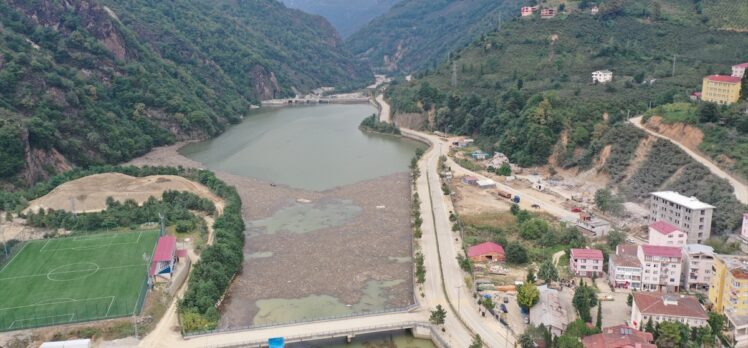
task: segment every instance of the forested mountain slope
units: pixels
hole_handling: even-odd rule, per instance
[[[716,73],[729,73],[732,65],[746,61],[748,54],[748,34],[715,28],[696,11],[679,0],[656,2],[663,5],[658,12],[638,1],[623,2],[614,0],[603,3],[599,16],[593,16],[587,11],[558,16],[554,19],[518,18],[504,26],[501,31],[489,33],[453,55],[458,77],[453,81],[452,64],[448,63],[410,83],[400,83],[387,92],[395,111],[402,113],[422,113],[430,129],[474,136],[483,150],[504,152],[514,162],[524,166],[550,165],[559,168],[584,170],[596,167],[620,193],[631,199],[643,199],[650,190],[674,189],[699,197],[718,206],[719,215],[714,221],[718,232],[732,231],[738,224],[740,216],[733,213],[745,209],[732,195],[728,184],[716,178],[677,148],[668,143],[643,141],[644,134],[623,122],[626,118],[644,112],[650,107],[688,100],[689,93],[699,90],[704,76]],[[591,72],[603,69],[614,71],[613,82],[605,84],[591,84]],[[631,165],[637,155],[639,163]]]
[[[181,139],[211,136],[221,132],[229,122],[238,121],[251,104],[263,99],[283,96],[325,85],[344,85],[369,80],[369,69],[353,62],[335,31],[323,18],[288,9],[274,0],[239,1],[227,0],[204,2],[180,0],[172,1],[46,0],[34,1],[0,0],[0,177],[0,181],[16,185],[26,185],[76,165],[121,162],[146,152],[152,147]]]
[[[391,73],[395,72],[409,73],[433,67],[444,60],[449,52],[465,45],[481,34],[496,28],[500,17],[510,16],[520,8],[516,0],[404,0],[391,8],[388,12],[372,21],[366,26],[346,39],[346,44],[356,56],[369,62],[377,71]]]
[[[395,4],[401,0],[281,0],[287,7],[299,9],[306,12],[323,16],[334,26],[343,38],[346,38],[365,25],[374,18],[385,13]]]

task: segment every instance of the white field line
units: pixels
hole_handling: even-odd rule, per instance
[[[110,296],[112,297],[109,305],[107,309],[107,311],[105,315],[105,317],[108,317],[109,315],[109,311],[110,313],[111,308],[116,297],[117,296]]]
[[[0,281],[21,279],[28,278],[39,277],[43,276],[45,277],[49,275],[49,271],[48,273],[28,275],[18,276],[14,277],[0,278]],[[137,267],[142,267],[147,264],[131,264],[129,265],[125,265],[99,268],[96,270],[109,270],[126,268]],[[58,272],[52,274],[65,274],[72,273],[89,272],[94,269],[86,269],[84,270],[77,270]]]
[[[112,246],[127,245],[137,244],[136,242],[116,243],[111,243],[111,241],[110,240],[110,244],[104,244],[89,246],[67,247],[69,248],[58,248],[50,251],[76,250],[89,250],[108,247]]]
[[[104,297],[90,298],[78,300],[73,299],[69,300],[53,302],[47,302],[45,303],[28,305],[12,307],[0,308],[0,311],[5,311],[15,309],[27,308],[39,306],[45,306],[65,303],[74,302],[86,302],[95,300],[110,299],[115,296],[102,296]]]
[[[49,243],[53,240],[52,239],[48,239],[44,245],[40,250],[39,252],[44,252]]]
[[[0,269],[0,273],[2,273],[17,257],[17,256],[23,252],[28,244],[27,242],[22,248],[22,249],[17,252],[3,267],[4,268]]]
[[[75,313],[69,313],[67,314],[62,314],[49,316],[39,317],[35,317],[23,319],[19,319],[15,320],[9,325],[7,329],[11,329],[15,326],[16,322],[21,322],[34,320],[50,318],[61,317],[69,316],[68,322],[72,322],[73,319],[75,315]]]

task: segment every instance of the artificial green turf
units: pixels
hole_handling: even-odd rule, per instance
[[[126,316],[140,310],[139,298],[143,291],[149,262],[143,258],[145,253],[150,258],[159,235],[157,231],[113,233],[32,241],[25,243],[0,270],[0,331]]]

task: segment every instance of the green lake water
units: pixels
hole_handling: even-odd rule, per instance
[[[320,191],[408,170],[410,160],[419,144],[414,142],[383,135],[362,133],[357,127],[364,118],[377,112],[374,107],[364,104],[327,104],[323,105],[264,108],[253,111],[239,124],[232,127],[220,136],[210,140],[185,146],[179,152],[187,157],[205,164],[208,168],[238,175],[252,177],[297,188]]]

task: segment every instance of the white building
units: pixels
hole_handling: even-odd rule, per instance
[[[743,78],[744,77],[745,71],[748,67],[748,62],[747,62],[745,63],[744,63],[732,66],[732,75],[730,75],[734,77]]]
[[[679,230],[678,227],[664,221],[658,221],[649,225],[649,244],[651,245],[674,246],[681,247],[687,244],[687,234]]]
[[[639,245],[637,256],[642,265],[642,291],[678,291],[680,286],[682,265],[682,255],[681,248],[669,246]]]
[[[637,256],[638,246],[633,244],[619,244],[616,249],[616,254],[609,257],[609,264],[608,272],[610,285],[616,288],[628,289],[635,290],[641,290],[641,285],[642,265]]]
[[[688,244],[682,248],[683,259],[682,274],[682,285],[686,290],[708,291],[712,280],[713,273],[712,268],[714,260],[714,252],[712,247],[706,245],[696,244]]]
[[[676,226],[688,235],[687,240],[687,244],[701,244],[710,237],[711,231],[712,215],[715,207],[700,201],[694,197],[687,197],[673,191],[651,192],[649,222],[665,221]]]
[[[611,231],[611,226],[609,222],[605,220],[595,217],[589,217],[585,218],[580,218],[577,222],[577,227],[589,233],[591,233],[593,237],[602,237],[607,235]]]
[[[644,293],[638,292],[633,294],[633,301],[631,315],[629,324],[633,327],[643,329],[651,318],[653,325],[665,321],[685,323],[688,327],[701,327],[707,324],[708,316],[703,307],[695,297],[691,296],[672,294]]]
[[[601,70],[597,71],[592,72],[592,79],[593,83],[606,83],[612,81],[613,77],[613,72],[609,70]]]

